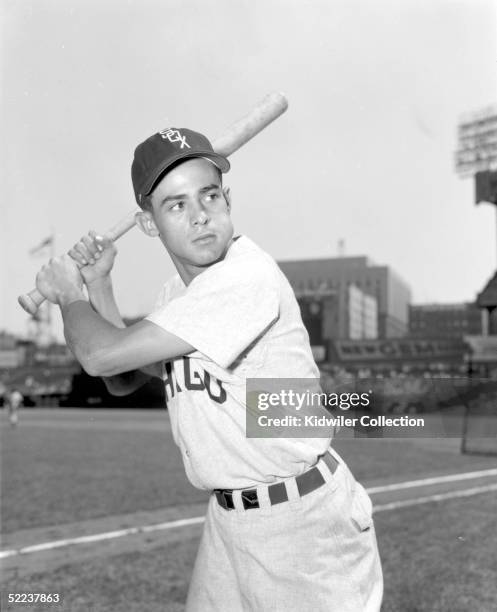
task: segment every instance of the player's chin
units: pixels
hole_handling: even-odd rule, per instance
[[[224,246],[217,241],[213,241],[208,244],[200,244],[196,243],[194,246],[194,250],[192,259],[194,259],[195,263],[200,266],[208,266],[220,260],[223,256],[225,252]]]

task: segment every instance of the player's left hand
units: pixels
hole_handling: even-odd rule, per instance
[[[50,259],[49,263],[44,265],[37,275],[36,280],[36,285],[41,294],[52,303],[56,303],[62,306],[73,301],[81,299],[86,299],[83,290],[83,283],[81,275],[75,262],[67,255]]]
[[[91,230],[87,235],[82,237],[80,241],[73,246],[68,253],[72,259],[76,261],[79,265],[82,277],[87,287],[109,276],[112,269],[117,252],[117,249],[111,240],[105,237],[97,235],[95,231]]]

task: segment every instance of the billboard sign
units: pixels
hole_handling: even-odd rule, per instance
[[[331,342],[332,353],[336,360],[344,364],[386,362],[424,361],[463,360],[464,355],[468,352],[468,348],[463,341],[440,339],[418,339],[401,338],[397,339],[357,340],[336,340]]]

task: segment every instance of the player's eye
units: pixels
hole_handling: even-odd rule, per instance
[[[207,194],[206,193],[205,200],[209,202],[216,200],[219,196],[219,193],[217,192],[211,192]]]
[[[172,211],[179,211],[183,209],[184,207],[184,203],[183,201],[179,201],[170,206],[169,210]]]

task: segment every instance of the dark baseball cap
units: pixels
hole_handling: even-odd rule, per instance
[[[171,128],[164,129],[148,138],[136,147],[131,170],[133,186],[136,200],[139,206],[143,197],[150,194],[159,179],[167,169],[181,160],[191,158],[201,157],[209,160],[217,166],[221,172],[226,173],[230,168],[230,162],[224,157],[216,153],[208,139],[200,133],[184,128]]]

